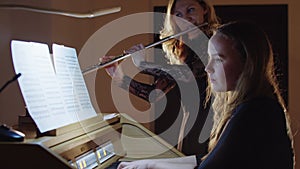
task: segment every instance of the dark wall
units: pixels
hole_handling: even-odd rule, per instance
[[[249,21],[254,22],[262,27],[265,31],[269,37],[273,48],[274,56],[275,54],[276,69],[281,90],[282,90],[282,94],[287,105],[288,105],[288,6],[284,4],[282,5],[223,5],[219,5],[215,6],[216,13],[220,18],[222,23],[224,23],[235,20],[245,20]]]

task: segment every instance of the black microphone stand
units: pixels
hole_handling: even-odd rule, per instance
[[[25,136],[22,132],[15,130],[5,124],[1,124],[3,125],[0,125],[0,141],[23,141]],[[18,79],[21,75],[21,73],[18,73],[10,80],[5,83],[0,89],[0,93],[11,83]]]

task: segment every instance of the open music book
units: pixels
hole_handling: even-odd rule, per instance
[[[42,133],[51,130],[92,117],[97,115],[91,103],[89,95],[80,67],[77,56],[76,50],[73,48],[55,44],[52,45],[53,56],[51,55],[47,44],[32,42],[28,42],[13,40],[11,43],[12,56],[14,68],[16,73],[21,73],[22,75],[18,80],[23,97],[29,113]]]

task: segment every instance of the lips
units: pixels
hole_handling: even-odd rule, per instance
[[[216,81],[216,80],[212,78],[209,78],[211,83],[217,82]]]

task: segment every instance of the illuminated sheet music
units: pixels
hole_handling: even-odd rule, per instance
[[[75,49],[57,45],[53,45],[53,60],[49,51],[48,45],[34,42],[26,42],[13,40],[11,44],[13,62],[16,73],[21,73],[22,75],[18,80],[28,111],[41,132],[49,131],[90,117],[96,116],[96,113],[92,106],[79,65]]]
[[[53,49],[53,53],[56,76],[60,85],[67,111],[74,118],[81,120],[85,119],[92,116],[96,114],[91,102],[88,91],[86,87],[84,79],[79,65],[76,51],[74,48],[66,47],[61,45],[53,44],[52,49]],[[72,112],[76,112],[75,114]]]

